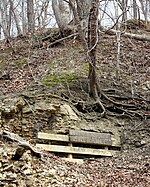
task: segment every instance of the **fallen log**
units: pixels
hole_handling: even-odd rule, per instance
[[[137,40],[144,41],[150,41],[150,36],[149,36],[145,34],[140,34],[142,35],[137,34],[133,34],[125,32],[123,35],[126,37],[129,37]]]
[[[136,34],[125,32],[124,32],[120,34],[124,35],[123,36],[131,38],[142,41],[150,41],[150,36],[149,36],[145,34]],[[115,35],[117,32],[117,30],[113,29],[107,29],[103,27],[100,27],[100,30],[106,33],[106,34]]]

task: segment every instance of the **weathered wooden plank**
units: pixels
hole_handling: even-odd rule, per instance
[[[108,133],[103,133],[89,132],[81,130],[76,130],[70,129],[69,131],[69,135],[72,136],[82,136],[86,137],[84,136],[91,137],[92,137],[104,139],[111,139],[111,135]]]
[[[70,142],[75,143],[93,144],[98,145],[104,145],[111,146],[112,144],[111,135],[107,133],[102,133],[88,132],[84,131],[74,130],[70,129],[72,130],[69,130],[69,138]]]
[[[39,132],[38,135],[38,137],[39,139],[48,140],[60,141],[69,142],[69,136],[67,135],[53,134],[47,133],[43,133]]]
[[[37,147],[44,149],[51,152],[69,153],[76,154],[92,155],[103,156],[112,156],[111,152],[109,150],[101,149],[84,148],[78,147],[61,146],[57,145],[52,145],[40,144],[36,144]]]
[[[51,140],[58,141],[69,142],[69,141],[73,143],[83,143],[99,145],[104,145],[108,146],[121,147],[121,146],[118,141],[117,141],[113,138],[110,139],[111,135],[109,133],[107,137],[107,133],[106,136],[105,140],[104,138],[98,138],[102,136],[96,137],[98,136],[91,136],[93,135],[93,131],[91,135],[91,132],[89,132],[82,131],[85,132],[86,136],[70,136],[70,137],[69,139],[69,135],[54,134],[46,133],[39,132],[38,134],[38,138],[40,139],[47,140]],[[87,136],[87,132],[88,134],[90,133],[90,136]],[[79,135],[83,132],[81,132],[77,135]],[[74,134],[78,132],[73,132]],[[98,134],[102,134],[100,133],[95,133]],[[106,133],[101,133],[104,134]],[[76,129],[75,131],[77,131]],[[109,140],[108,138],[109,136]]]
[[[111,146],[112,144],[112,143],[111,139],[103,139],[96,137],[92,136],[94,137],[90,136],[89,137],[85,136],[86,137],[83,136],[79,137],[81,136],[70,136],[70,142],[75,143],[81,143],[85,144],[100,145]]]

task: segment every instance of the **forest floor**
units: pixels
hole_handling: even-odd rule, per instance
[[[121,38],[120,62],[118,71],[119,73],[116,78],[117,67],[116,62],[117,48],[116,37],[101,33],[97,49],[97,68],[98,78],[102,89],[108,97],[117,102],[121,103],[121,107],[113,107],[113,103],[109,103],[101,98],[103,103],[107,110],[107,114],[116,119],[121,118],[129,122],[123,127],[125,133],[122,141],[123,147],[123,151],[115,157],[109,158],[97,158],[85,159],[83,164],[79,164],[65,161],[58,157],[43,151],[43,157],[40,159],[32,158],[28,152],[24,155],[20,161],[11,161],[10,159],[14,152],[14,145],[1,140],[0,153],[0,186],[6,186],[13,187],[18,186],[23,187],[28,186],[45,187],[49,186],[56,187],[107,187],[115,186],[118,187],[150,187],[150,41],[140,41],[129,38]],[[11,45],[3,41],[0,42],[0,99],[26,92],[37,94],[43,94],[52,93],[73,102],[78,101],[85,101],[90,107],[93,101],[88,95],[88,65],[84,56],[84,52],[79,42],[73,39],[68,41],[63,42],[48,49],[48,43],[43,43],[43,47],[39,48],[33,48],[32,45],[35,40],[35,36],[28,38],[15,38],[11,41]],[[86,107],[77,106],[78,111],[85,113]],[[134,109],[124,107],[124,105],[135,105]],[[95,110],[93,116],[97,116],[100,111]]]

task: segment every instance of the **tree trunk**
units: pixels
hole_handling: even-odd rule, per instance
[[[76,0],[77,4],[77,10],[80,21],[82,28],[86,28],[88,25],[88,19],[89,13],[91,6],[91,0],[85,0],[79,1],[81,0]]]
[[[68,23],[70,22],[70,18],[69,7],[68,3],[67,3],[62,0],[52,0],[52,6],[53,10],[56,20],[57,23],[60,31],[62,35],[63,33],[64,35],[65,30],[69,29],[68,28]]]
[[[11,0],[9,0],[10,4],[10,6],[11,12],[15,22],[18,34],[19,35],[21,35],[22,31],[21,33],[21,29],[19,25],[19,21],[17,16],[16,15],[14,8],[14,2]]]
[[[8,2],[5,0],[1,0],[0,3],[0,7],[1,17],[2,21],[1,26],[2,27],[5,38],[9,38],[10,37],[11,23],[11,18],[10,7],[8,6]]]
[[[138,19],[138,15],[137,17],[138,14],[138,11],[137,4],[136,0],[133,0],[133,18],[137,20]]]
[[[143,1],[144,0],[139,0],[141,5],[141,7],[144,17],[146,25],[147,25],[148,19],[148,4],[150,4],[150,2],[148,2],[148,0],[145,1],[145,5]]]
[[[21,5],[21,10],[22,10],[21,14],[22,24],[22,32],[24,35],[27,31],[27,22],[26,24],[27,20],[26,22],[25,9],[25,4],[24,0],[22,0]]]
[[[73,12],[75,23],[77,26],[77,28],[82,45],[84,49],[87,60],[89,64],[89,74],[88,79],[89,77],[89,93],[96,101],[98,97],[97,83],[96,66],[96,48],[98,40],[98,10],[99,0],[93,0],[92,3],[90,11],[88,14],[89,14],[88,25],[88,36],[87,40],[86,40],[84,31],[83,31],[78,12],[74,5],[72,0],[70,0],[70,6]],[[80,3],[77,0],[76,1],[76,3]],[[77,5],[77,7],[81,4]]]
[[[35,28],[34,17],[34,7],[33,0],[27,0],[27,12],[28,26],[28,32],[33,32]]]
[[[122,17],[122,21],[125,23],[127,20],[127,8],[128,0],[122,0],[122,10],[123,14]]]
[[[97,0],[93,0],[89,15],[88,26],[88,54],[90,58],[89,69],[89,73],[90,89],[89,91],[91,96],[93,96],[96,100],[98,96],[97,89],[97,83],[96,66],[96,48],[98,40],[98,9],[99,1]]]

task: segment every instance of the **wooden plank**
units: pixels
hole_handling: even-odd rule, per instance
[[[111,139],[111,135],[108,133],[101,133],[91,132],[80,130],[76,130],[70,129],[69,132],[69,136],[83,136],[92,137],[104,139]]]
[[[111,135],[107,133],[108,134],[104,133],[98,133],[90,132],[75,130],[70,130],[69,132],[69,136],[70,142],[75,143],[93,144],[94,145],[102,145],[111,146],[112,144]]]
[[[72,159],[73,157],[71,153],[69,153],[68,156],[68,158]],[[69,143],[68,146],[72,147],[72,143]]]
[[[77,133],[77,136],[70,136],[70,141],[73,143],[77,142],[79,143],[83,143],[99,145],[104,145],[117,147],[121,147],[121,146],[118,141],[117,143],[115,139],[111,138],[112,143],[109,141],[111,140],[107,138],[112,136],[110,134],[100,133],[94,133],[95,134],[93,138],[93,132],[87,132],[83,131],[75,130],[70,130],[71,134],[75,134],[76,135]],[[44,133],[39,132],[38,134],[38,138],[40,139],[47,140],[51,140],[58,141],[69,142],[69,136],[67,135],[56,134]],[[98,134],[105,134],[99,137],[106,137],[104,138],[100,138],[95,135],[97,135]],[[84,132],[84,133],[86,136],[79,136],[80,134],[84,135],[81,133]],[[87,134],[91,134],[90,135],[88,138],[87,135]],[[75,132],[72,131],[79,131],[79,133]],[[108,135],[110,136],[107,136]],[[96,137],[98,138],[95,138]]]
[[[89,137],[85,136],[86,137],[82,136],[84,137],[76,136],[70,136],[70,142],[75,143],[81,143],[85,144],[100,145],[111,146],[112,144],[112,143],[111,139],[103,139],[92,137],[93,136]]]
[[[67,135],[53,134],[47,133],[43,133],[39,132],[38,134],[38,138],[40,139],[47,140],[51,140],[58,141],[69,142],[69,136]]]
[[[77,154],[91,155],[104,156],[112,156],[111,152],[109,150],[101,149],[84,148],[78,147],[61,146],[57,145],[52,145],[40,144],[36,144],[36,146],[45,150],[52,152],[68,153]]]

